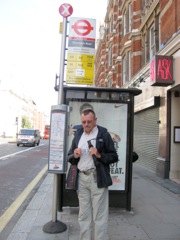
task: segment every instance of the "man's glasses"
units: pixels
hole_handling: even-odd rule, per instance
[[[92,120],[85,120],[87,121],[82,121],[82,124],[87,124],[85,123],[89,124],[92,123]]]

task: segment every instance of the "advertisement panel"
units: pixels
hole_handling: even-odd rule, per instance
[[[91,108],[95,111],[97,118],[97,124],[107,128],[114,142],[115,147],[118,154],[119,160],[118,162],[110,166],[110,171],[113,182],[113,185],[108,188],[111,190],[125,190],[126,172],[126,162],[127,140],[127,136],[128,106],[126,103],[114,104],[116,103],[98,102],[100,103],[94,102],[89,102],[87,103],[79,101],[70,101],[69,104],[72,110],[70,114],[70,122],[68,134],[69,135],[68,140],[69,149],[76,130],[81,124],[81,119],[80,115],[82,110],[85,108]]]

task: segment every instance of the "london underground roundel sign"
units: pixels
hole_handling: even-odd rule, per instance
[[[59,8],[59,12],[62,17],[66,18],[70,16],[71,14],[72,16],[73,10],[73,9],[71,5],[67,3],[63,3]]]
[[[84,19],[83,19],[76,21],[72,27],[77,35],[85,36],[89,34],[93,29],[93,28],[88,20]]]

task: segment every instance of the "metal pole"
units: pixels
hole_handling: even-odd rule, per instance
[[[60,63],[59,84],[58,100],[58,104],[63,104],[63,90],[64,74],[64,67],[65,55],[66,43],[67,27],[67,18],[63,18],[63,30],[62,37],[61,48]]]
[[[67,18],[63,18],[63,30],[61,42],[61,49],[60,62],[59,85],[58,100],[58,104],[63,104],[63,91],[64,73],[64,64],[65,56],[66,42],[67,24]],[[57,220],[57,206],[58,186],[58,178],[57,174],[54,174],[54,182],[53,195],[52,212],[52,221],[56,222]]]
[[[54,178],[53,181],[54,179],[53,186],[53,192],[52,207],[52,221],[55,222],[57,221],[57,196],[58,188],[57,190],[58,182],[58,178],[57,174],[54,174]]]
[[[51,233],[59,233],[65,231],[67,228],[67,226],[63,223],[62,222],[57,220],[57,208],[58,184],[58,175],[56,174],[54,174],[53,190],[52,209],[52,221],[44,225],[43,230],[44,232]],[[63,104],[63,91],[64,73],[64,65],[65,57],[66,43],[67,25],[67,18],[63,18],[63,30],[61,42],[61,46],[60,63],[59,85],[58,100],[58,105]]]

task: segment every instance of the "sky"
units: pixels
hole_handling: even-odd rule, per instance
[[[55,82],[55,74],[59,75],[61,43],[61,36],[59,33],[59,23],[63,21],[62,17],[59,13],[59,7],[64,3],[69,3],[73,8],[73,12],[72,17],[93,18],[97,19],[97,28],[100,23],[103,23],[107,7],[107,0],[69,0],[65,1],[59,0],[0,0],[0,87],[5,87],[13,90],[21,94],[31,97],[36,104],[39,110],[49,114],[52,105],[56,105],[58,102],[58,92],[55,92],[54,88]]]

